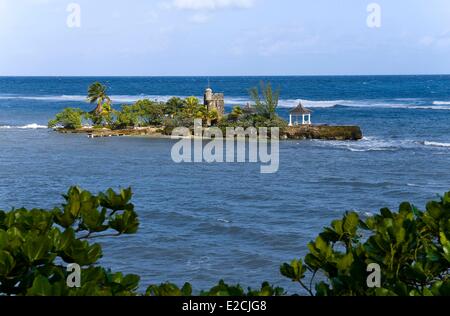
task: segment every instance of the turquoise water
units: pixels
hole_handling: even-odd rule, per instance
[[[450,76],[374,77],[225,77],[209,78],[212,88],[225,94],[228,107],[248,102],[247,90],[263,79],[281,88],[280,115],[287,118],[288,110],[300,100],[313,110],[313,122],[333,124],[356,124],[362,127],[365,137],[361,142],[285,141],[280,143],[280,168],[277,174],[260,174],[259,164],[176,164],[171,161],[170,150],[175,141],[143,138],[90,139],[82,135],[59,135],[45,128],[46,122],[56,113],[68,105],[91,109],[84,101],[87,87],[94,79],[106,83],[116,106],[145,97],[164,100],[171,96],[201,95],[208,82],[208,77],[139,78],[0,78],[0,209],[24,206],[52,207],[61,199],[60,195],[70,186],[75,184],[94,191],[131,186],[134,190],[134,201],[142,222],[138,235],[104,240],[105,252],[104,264],[112,268],[141,275],[143,284],[167,281],[179,282],[191,281],[197,289],[210,287],[221,278],[248,286],[257,286],[263,279],[292,289],[290,282],[279,276],[278,268],[281,263],[305,254],[307,243],[327,224],[348,210],[356,210],[363,214],[376,212],[382,206],[394,207],[406,199],[420,206],[440,193],[450,190]]]

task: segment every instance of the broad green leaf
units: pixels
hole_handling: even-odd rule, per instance
[[[32,286],[27,292],[27,295],[32,296],[51,296],[52,294],[52,288],[48,279],[45,277],[41,275],[37,275],[34,279]]]

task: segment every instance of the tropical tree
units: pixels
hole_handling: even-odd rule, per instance
[[[120,111],[115,111],[116,120],[114,124],[116,128],[120,128],[133,127],[138,126],[140,122],[140,119],[139,112],[134,105],[123,105]]]
[[[206,118],[208,125],[211,125],[215,123],[219,120],[219,114],[217,110],[218,109],[213,109],[209,111],[207,111]]]
[[[110,107],[111,105],[111,100],[109,96],[107,94],[107,87],[98,82],[95,82],[90,86],[88,90],[88,94],[87,98],[89,103],[97,103],[96,107],[92,112],[97,115],[101,116],[105,105]]]
[[[279,90],[273,91],[271,84],[269,82],[267,85],[261,80],[260,86],[261,92],[261,96],[258,87],[253,87],[255,88],[250,89],[250,96],[255,103],[256,109],[258,114],[268,119],[273,119],[276,114],[276,108],[278,107],[279,97]]]
[[[183,109],[185,104],[183,100],[181,98],[177,97],[172,97],[165,103],[164,108],[164,112],[171,117],[172,117],[182,110]]]
[[[185,107],[184,109],[185,113],[192,117],[196,116],[200,104],[198,98],[197,98],[193,96],[186,98],[184,101]]]
[[[81,109],[75,108],[65,108],[62,112],[57,114],[55,118],[55,119],[49,121],[48,123],[48,127],[51,128],[55,127],[59,125],[67,129],[73,129],[82,128],[83,112]]]
[[[147,99],[143,99],[145,100],[140,100],[136,102],[133,106],[139,114],[140,119],[142,120],[144,125],[148,126],[155,125],[160,125],[162,122],[164,116],[163,107],[162,105],[156,102],[151,101]]]
[[[243,110],[240,106],[237,106],[233,107],[231,114],[237,117],[241,116],[243,114]]]
[[[205,121],[209,120],[208,119],[208,110],[206,106],[202,104],[200,104],[199,99],[193,96],[189,97],[184,100],[184,108],[180,116],[181,116],[182,119],[201,119]]]
[[[235,106],[234,108],[233,106],[232,112],[228,115],[228,119],[232,121],[235,121],[239,119],[243,114],[244,113],[242,108],[239,106]]]

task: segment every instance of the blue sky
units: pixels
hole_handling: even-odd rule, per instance
[[[450,0],[347,0],[343,1],[327,0],[105,0],[0,0],[0,75],[209,75],[272,75],[381,74],[423,74],[450,73]],[[79,4],[81,11],[81,28],[67,27],[67,6],[72,2]],[[367,7],[373,1],[381,7],[381,28],[369,28],[366,21],[368,16]]]

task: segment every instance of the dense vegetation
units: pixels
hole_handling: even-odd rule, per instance
[[[201,104],[198,98],[192,96],[184,99],[174,97],[165,102],[152,101],[147,99],[137,101],[133,104],[122,105],[119,110],[114,109],[111,99],[107,94],[107,87],[97,82],[89,86],[87,101],[96,105],[91,112],[85,112],[78,108],[66,108],[53,119],[49,121],[48,126],[52,128],[59,126],[69,129],[77,129],[83,126],[91,126],[95,128],[126,129],[140,127],[161,127],[166,134],[170,134],[174,127],[193,127],[195,119],[202,119],[205,125],[211,126],[217,126],[222,128],[239,126],[244,127],[284,127],[288,124],[276,115],[279,92],[273,92],[272,86],[261,83],[261,92],[256,88],[251,89],[250,94],[255,103],[255,107],[244,109],[237,105],[231,113],[222,117],[214,110],[209,111],[205,105]]]
[[[92,242],[102,237],[118,237],[125,234],[136,234],[139,226],[138,216],[131,201],[132,195],[131,189],[122,190],[117,193],[111,190],[95,195],[73,186],[64,196],[65,201],[61,206],[51,210],[35,209],[14,209],[8,212],[0,211],[0,295],[113,295],[122,296],[135,295],[172,296],[181,295],[188,296],[193,294],[191,285],[187,283],[181,288],[171,283],[149,286],[145,293],[138,294],[139,277],[110,271],[97,264],[102,255],[102,246]],[[402,203],[397,213],[385,208],[377,215],[363,219],[355,212],[348,213],[340,220],[333,221],[317,238],[308,245],[309,253],[302,259],[283,264],[280,270],[282,275],[299,284],[303,291],[311,295],[331,296],[352,295],[399,295],[403,296],[450,295],[450,191],[438,201],[428,202],[425,212],[408,203]],[[285,295],[284,289],[264,283],[259,290],[244,289],[239,285],[230,286],[221,281],[209,291],[197,292],[203,295],[262,296]],[[75,263],[82,267],[80,288],[69,288],[66,284],[67,275],[66,266]],[[367,286],[367,265],[377,263],[381,268],[381,288],[371,288]]]

